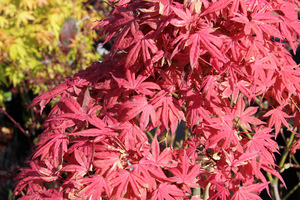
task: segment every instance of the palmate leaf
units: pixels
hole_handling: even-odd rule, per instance
[[[41,109],[40,110],[40,114],[42,114],[43,108],[44,110],[46,104],[52,99],[56,97],[61,94],[69,88],[69,87],[66,83],[62,83],[64,84],[59,85],[52,90],[42,94],[41,95],[37,97],[31,102],[30,107],[34,106],[39,103]]]
[[[262,115],[265,117],[271,116],[268,122],[269,122],[269,127],[271,127],[275,125],[275,136],[276,138],[281,128],[281,124],[285,125],[289,130],[290,128],[288,122],[287,123],[286,118],[290,118],[290,116],[286,114],[287,113],[283,111],[279,108],[275,108]]]
[[[190,48],[190,56],[191,66],[197,68],[198,68],[197,60],[199,56],[203,54],[207,51],[210,55],[212,57],[223,62],[224,63],[228,61],[228,60],[220,50],[223,42],[220,38],[212,34],[214,30],[210,28],[205,28],[201,29],[195,33],[190,35],[188,34],[183,34],[174,41],[178,40],[179,42],[174,51],[172,55],[172,57],[179,51],[178,48],[181,48],[183,42],[188,46],[192,46]],[[199,46],[204,47],[199,49]]]
[[[180,107],[177,101],[167,92],[163,90],[159,92],[151,99],[151,104],[153,104],[154,108],[158,108],[157,115],[160,119],[161,119],[162,123],[167,130],[169,130],[169,123],[172,134],[174,134],[177,128],[179,121],[180,121],[184,119],[184,115],[180,108]]]
[[[151,82],[143,82],[148,78],[147,76],[139,75],[135,79],[135,73],[134,73],[129,70],[126,71],[126,76],[127,80],[123,78],[112,77],[115,79],[119,86],[124,88],[127,90],[133,90],[138,94],[150,95],[154,94],[154,91],[152,90],[160,90],[160,86],[158,84]]]
[[[125,121],[128,121],[138,116],[138,114],[142,113],[139,119],[140,123],[140,127],[142,131],[143,130],[148,126],[150,119],[150,115],[151,117],[151,123],[155,126],[157,123],[157,118],[154,106],[150,103],[148,102],[147,98],[143,95],[137,95],[139,96],[135,96],[130,100],[124,103],[124,108],[125,116],[121,118]]]
[[[191,91],[187,93],[188,98],[186,108],[186,113],[188,122],[191,124],[191,127],[200,123],[202,119],[203,120],[207,122],[205,123],[212,123],[212,121],[209,114],[211,113],[206,109],[205,108],[205,102],[201,95],[195,93]]]
[[[130,191],[129,186],[133,193],[136,198],[141,197],[141,193],[143,189],[144,188],[148,187],[147,180],[143,177],[136,173],[135,170],[131,171],[130,171],[123,169],[119,169],[121,170],[111,172],[109,175],[110,178],[109,181],[114,189],[112,193],[112,196],[116,198],[122,197],[125,194]]]
[[[104,194],[110,197],[111,191],[112,190],[110,185],[108,181],[103,177],[98,175],[94,175],[82,179],[78,181],[85,186],[84,187],[84,188],[78,192],[78,196],[81,197],[88,198],[92,200],[97,200],[104,196]]]
[[[254,75],[254,80],[256,80],[256,82],[259,78],[262,82],[262,83],[266,83],[263,85],[269,86],[273,85],[272,82],[273,81],[267,81],[267,74],[268,74],[267,70],[270,72],[275,72],[276,68],[277,68],[276,65],[273,60],[271,56],[267,56],[259,59],[259,58],[255,60],[255,64],[254,62],[252,66],[251,67],[253,77]]]
[[[157,187],[157,181],[163,181],[167,180],[167,178],[162,169],[162,168],[155,166],[150,165],[143,161],[146,161],[146,159],[143,159],[136,163],[129,166],[130,168],[131,166],[130,170],[133,170],[142,177],[146,180],[149,187],[147,188],[149,191],[150,192],[156,189]]]
[[[179,20],[175,18],[174,18],[169,22],[173,25],[179,27],[189,27],[189,25],[193,20],[194,16],[192,16],[192,13],[188,10],[190,9],[185,9],[185,11],[184,11],[181,9],[177,8],[174,6],[173,5],[172,9],[176,15],[181,19]]]
[[[186,44],[190,46],[190,64],[192,68],[194,68],[198,69],[199,67],[199,63],[198,61],[199,57],[205,53],[206,53],[206,51],[202,49],[201,50],[200,43],[200,38],[199,34],[192,34]]]
[[[238,133],[236,129],[232,127],[232,125],[230,122],[228,125],[228,121],[226,124],[226,120],[216,119],[212,121],[215,122],[211,125],[210,126],[216,129],[216,134],[214,134],[207,139],[205,145],[206,145],[206,149],[209,148],[214,148],[217,146],[219,146],[225,149],[232,147],[230,146],[235,146],[240,152],[242,148],[240,141],[240,138],[238,137]]]
[[[118,137],[124,144],[127,149],[131,149],[135,148],[135,144],[144,142],[148,140],[147,136],[136,124],[126,121],[124,123],[118,124],[116,128],[117,130],[121,130],[121,132]]]
[[[157,135],[155,135],[151,145],[151,154],[150,152],[146,153],[146,160],[142,163],[147,164],[149,164],[161,167],[169,167],[171,168],[177,166],[177,162],[173,160],[172,155],[172,151],[170,148],[166,148],[161,152],[160,153],[159,145],[157,139]]]
[[[138,40],[130,50],[127,57],[126,58],[126,62],[125,62],[126,64],[125,65],[127,69],[132,66],[133,66],[136,61],[137,61],[141,48],[141,44],[142,44],[141,40]]]
[[[238,120],[242,126],[243,125],[248,131],[252,131],[251,130],[250,124],[257,125],[265,124],[266,123],[257,118],[250,115],[256,114],[258,107],[249,107],[245,109],[245,103],[242,97],[240,97],[237,102],[236,107],[236,115],[238,118]]]
[[[34,191],[38,188],[43,188],[40,185],[39,187],[39,183],[48,182],[52,182],[58,179],[58,176],[54,173],[53,173],[55,169],[48,160],[46,160],[47,166],[46,165],[35,160],[36,161],[30,161],[29,164],[30,168],[26,168],[22,169],[23,174],[18,174],[18,175],[16,179],[20,181],[17,187],[20,187],[21,191],[28,184],[30,185],[28,190],[30,191]],[[33,179],[31,178],[34,177]],[[34,185],[37,184],[36,186]]]
[[[271,163],[269,164],[274,163],[274,158],[272,155],[273,152],[277,152],[278,154],[278,145],[275,141],[270,138],[275,137],[269,133],[273,130],[270,128],[262,128],[265,126],[261,126],[254,128],[255,132],[251,140],[248,141],[244,146],[245,149],[248,150],[260,151],[261,153],[260,157],[261,156],[262,157],[261,161],[264,162]]]
[[[215,32],[211,29],[203,29],[198,32],[200,39],[201,44],[205,47],[204,48],[210,53],[210,55],[223,62],[227,62],[228,60],[220,50],[223,42],[222,41],[219,37],[215,36],[212,34],[211,33]]]
[[[210,5],[201,15],[205,15],[219,11],[225,8],[233,1],[239,1],[237,0],[221,0],[217,1]]]
[[[37,148],[33,156],[33,158],[38,158],[36,157],[41,156],[41,160],[42,159],[49,157],[50,153],[52,153],[54,158],[59,160],[62,159],[62,158],[64,154],[67,150],[68,148],[69,140],[67,136],[63,133],[59,131],[56,130],[52,132],[46,132],[42,135],[40,137],[40,141],[37,145]]]
[[[35,16],[34,16],[32,11],[24,11],[20,10],[22,11],[16,12],[18,13],[17,15],[16,26],[19,28],[21,24],[24,24],[25,26],[27,25],[29,21],[31,21],[35,20]]]
[[[23,200],[36,200],[40,199],[49,200],[54,199],[59,200],[63,200],[63,198],[61,194],[61,193],[54,189],[49,189],[45,190],[41,190],[37,193],[33,194],[30,195],[30,194],[23,197],[18,198],[18,199]]]
[[[216,87],[217,89],[218,85],[217,79],[220,78],[216,75],[209,75],[205,76],[202,83],[200,88],[202,89],[200,90],[203,90],[204,95],[208,100],[212,98],[213,97],[217,96],[217,92],[218,94]]]
[[[90,159],[88,159],[84,152],[80,151],[75,149],[74,152],[74,156],[76,160],[79,165],[75,164],[70,164],[66,166],[61,169],[63,171],[69,172],[73,172],[75,173],[77,178],[83,178],[89,171],[92,163]],[[94,152],[89,152],[92,153]]]
[[[259,195],[260,192],[267,187],[270,182],[266,182],[264,183],[259,183],[243,186],[238,189],[233,195],[231,199],[236,200],[244,199],[253,200],[259,200],[261,199]]]
[[[214,190],[215,194],[209,197],[212,199],[213,200],[218,200],[220,198],[223,200],[227,199],[228,196],[230,196],[230,191],[229,193],[228,189],[224,183],[221,183],[213,179],[211,182],[213,186],[213,187],[210,188],[215,188],[216,192]]]
[[[228,153],[223,149],[222,149],[226,159],[226,162],[231,169],[232,172],[237,173],[238,171],[237,167],[242,165],[246,165],[250,160],[258,157],[260,153],[259,153],[258,149],[257,151],[251,150],[245,152],[239,156],[233,154],[233,152]]]
[[[132,42],[133,47],[129,49],[128,55],[126,58],[125,64],[125,68],[127,69],[132,66],[133,66],[134,63],[136,63],[139,57],[140,56],[141,56],[145,65],[147,66],[151,63],[150,62],[152,55],[155,55],[158,51],[158,49],[153,38],[150,36],[154,34],[154,32],[150,32],[145,35],[142,32],[138,31],[140,32],[136,32],[135,35],[133,35],[135,39]]]
[[[184,150],[184,154],[182,158],[181,159],[180,165],[177,166],[179,167],[172,168],[168,170],[174,174],[174,177],[170,177],[169,180],[178,184],[183,184],[183,191],[191,193],[191,189],[189,188],[195,188],[199,187],[199,184],[197,183],[198,179],[197,176],[201,174],[200,169],[201,165],[197,164],[196,164],[193,166],[191,166],[189,159],[185,151]]]
[[[124,38],[129,38],[134,35],[135,35],[139,27],[139,25],[136,20],[136,19],[133,14],[132,10],[126,10],[117,7],[114,15],[111,15],[106,18],[100,23],[99,22],[98,26],[103,26],[107,27],[103,29],[103,33],[109,34],[108,35],[108,36],[103,44],[103,45],[114,36],[119,31],[116,31],[121,29],[121,31],[117,35],[115,41],[115,42],[112,47],[112,55],[114,55],[124,40]],[[109,23],[109,26],[105,26],[108,25]],[[127,37],[125,36],[130,35]]]
[[[272,15],[271,12],[265,12],[261,13],[257,12],[252,14],[250,20],[248,16],[236,13],[237,17],[232,18],[232,20],[241,23],[245,24],[244,29],[244,31],[246,35],[250,35],[254,32],[257,36],[257,37],[261,42],[263,39],[263,32],[264,32],[270,36],[273,36],[278,38],[282,38],[282,37],[277,27],[274,25],[280,21],[277,16]]]
[[[120,153],[116,151],[114,151],[104,150],[109,147],[103,146],[103,150],[101,151],[96,151],[94,161],[93,160],[93,165],[96,169],[100,169],[100,172],[97,172],[101,175],[105,174],[107,172],[112,171],[118,169],[122,167],[120,159]]]
[[[52,116],[53,117],[48,120],[61,120],[66,118],[68,119],[75,120],[76,124],[76,121],[87,122],[91,124],[100,129],[102,129],[106,126],[104,122],[99,118],[96,115],[97,110],[102,108],[100,107],[102,106],[94,106],[93,109],[87,110],[88,105],[84,104],[82,106],[74,99],[66,97],[62,97],[59,102],[65,105],[65,113],[59,114],[57,117],[56,115]],[[82,102],[85,103],[85,101]]]
[[[165,182],[166,183],[161,183],[158,187],[152,194],[151,196],[151,200],[174,200],[174,197],[178,197],[183,198],[185,195],[183,191],[175,186],[176,185],[171,185]]]
[[[295,43],[294,38],[292,35],[293,31],[293,26],[292,28],[291,24],[298,26],[297,24],[293,24],[292,21],[288,20],[291,22],[289,23],[280,22],[280,29],[283,36],[288,40],[289,44],[291,47],[295,55],[296,53],[296,48],[297,48]]]
[[[295,69],[295,66],[291,66],[287,65],[281,68],[280,73],[282,79],[282,83],[287,89],[291,94],[294,94],[300,91],[300,85],[299,81],[298,81],[300,77],[300,73],[298,68]]]

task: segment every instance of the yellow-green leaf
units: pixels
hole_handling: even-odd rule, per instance
[[[25,9],[33,10],[36,9],[36,4],[35,0],[21,0],[20,4],[20,8],[21,7]]]
[[[0,16],[0,28],[4,28],[5,26],[9,24],[9,22],[4,16]]]
[[[11,4],[10,4],[6,6],[5,5],[4,13],[5,15],[11,17],[15,16],[15,15],[17,11],[17,9],[15,5]]]
[[[19,27],[20,27],[21,24],[27,25],[29,20],[33,20],[36,18],[33,16],[31,11],[20,11],[22,12],[18,13],[17,17],[16,26]]]

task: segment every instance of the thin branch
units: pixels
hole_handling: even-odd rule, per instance
[[[27,137],[29,137],[29,136],[28,132],[23,129],[18,122],[15,121],[1,106],[0,108],[0,112],[4,113],[15,126]]]
[[[293,187],[293,189],[288,192],[289,193],[285,195],[282,199],[283,200],[287,200],[298,188],[299,186],[300,188],[300,182],[298,182],[298,184]]]
[[[204,193],[203,200],[208,200],[209,196],[209,189],[211,185],[211,183],[208,183],[208,184],[205,189]]]
[[[252,135],[248,133],[250,132],[241,124],[239,120],[234,120],[236,121],[238,125],[249,139],[252,139]]]
[[[152,139],[150,140],[153,141],[153,137],[154,138],[151,132],[149,131],[145,133],[150,137],[148,138]]]
[[[300,109],[299,108],[295,102],[292,98],[291,96],[290,99],[298,111],[299,113],[300,111]]]
[[[281,169],[284,165],[287,158],[289,154],[291,145],[293,144],[295,134],[292,132],[290,136],[289,140],[287,144],[287,148],[285,149],[283,153],[280,161],[278,166],[280,171]],[[278,177],[275,177],[274,180],[274,181],[277,185],[278,181]]]
[[[291,156],[293,161],[294,161],[297,166],[300,166],[299,162],[297,161],[294,155]]]
[[[274,180],[271,184],[273,188],[275,199],[276,200],[281,200],[278,189],[278,181],[276,184]]]

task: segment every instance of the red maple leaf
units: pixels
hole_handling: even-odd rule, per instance
[[[242,147],[239,141],[241,139],[239,139],[237,130],[232,127],[231,121],[227,122],[225,122],[229,120],[224,120],[215,118],[213,121],[214,123],[211,125],[209,125],[217,130],[216,134],[211,135],[206,142],[206,149],[209,148],[214,148],[219,144],[222,148],[226,149],[231,147],[233,146],[237,147],[239,151],[243,148]]]
[[[121,155],[120,151],[112,146],[106,145],[107,144],[103,144],[101,145],[96,145],[95,148],[95,152],[94,156],[93,165],[94,167],[95,165],[96,169],[99,169],[98,173],[101,175],[102,175],[108,172],[122,168],[121,159]],[[114,149],[116,150],[111,150]]]
[[[251,139],[244,145],[244,149],[251,151],[257,151],[261,152],[260,157],[261,157],[260,162],[265,162],[271,164],[275,164],[274,161],[273,151],[278,153],[278,145],[275,141],[270,138],[275,137],[269,133],[273,130],[270,128],[263,128],[263,126],[258,127],[254,128],[255,132],[255,133]]]
[[[285,125],[289,130],[290,128],[288,122],[287,123],[286,118],[290,118],[290,116],[288,115],[283,111],[279,108],[275,108],[271,110],[270,110],[262,116],[266,117],[271,116],[268,122],[269,122],[269,127],[273,127],[271,126],[275,125],[275,136],[276,138],[281,128],[281,124]]]
[[[250,115],[256,114],[258,107],[249,107],[245,109],[245,103],[242,97],[240,97],[237,102],[236,107],[236,116],[238,119],[241,125],[243,125],[247,130],[251,131],[251,127],[250,124],[257,125],[264,124],[266,123],[257,118]]]
[[[52,90],[42,94],[34,99],[31,103],[29,107],[31,107],[39,103],[41,109],[40,110],[40,114],[42,114],[42,112],[45,107],[45,106],[50,100],[64,92],[65,90],[69,88],[69,87],[66,82],[63,84],[57,86]]]
[[[74,152],[74,156],[78,164],[69,164],[62,168],[61,170],[63,171],[72,172],[76,173],[76,177],[81,178],[82,178],[89,172],[92,163],[90,159],[89,161],[88,159],[84,152],[80,151],[75,149]]]
[[[108,35],[108,36],[103,44],[103,45],[108,41],[117,33],[116,30],[120,30],[121,29],[118,33],[116,37],[115,42],[112,47],[112,50],[113,54],[111,55],[115,54],[124,40],[125,37],[129,35],[128,39],[131,35],[131,34],[135,35],[139,27],[139,24],[137,23],[137,19],[135,18],[132,10],[115,10],[115,14],[108,17],[103,20],[98,26],[104,26],[108,24],[110,24],[110,26],[105,26],[108,27],[103,29],[103,33],[109,34]]]
[[[176,197],[180,197],[183,198],[185,195],[183,191],[175,186],[176,185],[171,185],[165,182],[166,183],[161,183],[157,188],[151,195],[151,200],[173,200],[175,196]]]
[[[170,124],[170,128],[172,133],[174,134],[177,128],[178,124],[178,122],[184,119],[184,115],[180,108],[180,107],[177,101],[168,92],[161,90],[163,91],[158,92],[151,100],[151,104],[155,107],[153,108],[158,108],[157,115],[158,116],[160,116],[161,121],[165,128],[169,130],[169,122]]]
[[[148,126],[150,119],[150,115],[151,117],[151,123],[155,126],[156,126],[158,119],[155,111],[155,107],[147,100],[146,96],[142,95],[137,95],[139,96],[134,96],[129,100],[123,104],[123,109],[124,114],[120,118],[124,121],[128,121],[136,117],[141,113],[140,117],[139,118],[140,126],[141,130],[143,130]]]
[[[149,187],[145,178],[141,176],[133,170],[119,169],[121,170],[111,172],[109,175],[109,181],[114,189],[112,193],[112,195],[116,198],[122,197],[125,194],[131,191],[134,193],[129,195],[131,196],[135,195],[133,196],[137,197],[141,197],[143,188]]]
[[[172,8],[173,12],[181,19],[177,19],[175,18],[171,19],[170,23],[175,26],[180,27],[184,27],[188,29],[190,28],[190,24],[193,23],[198,15],[199,14],[193,15],[192,14],[189,9],[184,9],[173,6]]]
[[[127,80],[123,78],[119,78],[113,77],[117,82],[119,86],[124,88],[127,90],[134,90],[137,94],[152,95],[155,93],[153,90],[160,90],[160,86],[153,82],[145,82],[143,81],[147,79],[147,76],[139,75],[135,79],[135,73],[133,73],[129,70],[126,71],[126,76]]]
[[[111,187],[109,183],[104,177],[97,175],[92,175],[92,176],[84,178],[79,180],[80,183],[84,185],[83,189],[80,190],[77,195],[80,197],[88,198],[91,200],[96,199],[94,200],[101,199],[102,196],[103,198],[103,194],[105,194],[109,197],[110,197],[111,191]]]
[[[249,20],[249,17],[244,14],[235,13],[238,17],[231,18],[231,20],[241,23],[245,24],[244,29],[245,36],[246,35],[252,35],[253,33],[254,32],[259,40],[263,41],[263,32],[267,33],[268,35],[276,37],[281,38],[281,35],[279,31],[273,23],[275,23],[279,22],[279,19],[275,16],[270,13],[272,12],[265,12],[261,13],[257,12],[255,12],[251,14],[251,20]]]
[[[218,182],[216,179],[211,179],[213,180],[209,183],[212,183],[212,186],[209,188],[215,192],[214,195],[213,195],[209,197],[213,200],[218,200],[220,197],[222,200],[224,199],[228,199],[226,198],[230,196],[230,191],[229,191],[227,186],[223,183]]]
[[[33,194],[29,194],[25,196],[18,198],[20,200],[35,200],[42,199],[49,200],[54,199],[59,200],[63,200],[62,193],[58,191],[55,189],[49,189],[45,190],[40,190]]]
[[[64,109],[64,113],[59,114],[58,116],[54,115],[49,119],[47,120],[58,120],[69,119],[75,123],[79,121],[82,122],[78,124],[79,127],[86,123],[89,123],[93,125],[98,128],[102,129],[106,126],[103,121],[99,118],[97,116],[97,110],[101,109],[101,107],[97,106],[92,108],[88,110],[87,109],[86,105],[84,103],[83,107],[74,99],[66,97],[62,97],[59,103],[63,104],[64,106],[63,111]],[[73,123],[68,124],[66,123],[59,127],[61,128],[65,128],[73,126]]]
[[[202,14],[201,12],[201,15],[205,15],[219,11],[227,7],[233,0],[221,0],[217,1],[213,3],[206,9],[205,10]]]
[[[65,152],[67,152],[68,148],[69,140],[67,136],[63,133],[62,132],[57,130],[53,130],[53,131],[45,132],[40,136],[39,137],[40,140],[38,144],[37,143],[37,148],[33,156],[33,158],[38,158],[36,157],[41,156],[41,159],[47,158],[51,155],[52,156],[60,163]]]
[[[228,169],[229,174],[232,172],[236,174],[240,172],[239,171],[238,167],[242,165],[246,165],[250,160],[256,158],[258,155],[259,157],[259,151],[256,151],[250,150],[240,155],[236,155],[232,152],[229,153],[227,152],[223,149],[223,153],[225,156],[226,161],[226,165],[228,165]],[[220,166],[222,167],[226,166],[222,164],[224,166]]]
[[[136,124],[126,121],[123,123],[117,124],[115,128],[118,130],[121,130],[121,132],[118,137],[124,144],[127,149],[127,150],[135,148],[135,144],[142,143],[145,141],[149,140],[148,139],[146,135]]]
[[[194,125],[198,125],[201,121],[205,120],[208,123],[212,123],[212,121],[209,114],[211,113],[206,109],[205,108],[205,102],[202,96],[192,91],[190,91],[186,93],[188,100],[187,98],[186,112],[187,117],[192,128]]]
[[[150,64],[150,62],[152,55],[155,55],[158,50],[158,49],[154,41],[153,36],[151,36],[154,32],[152,31],[148,32],[145,36],[140,30],[133,35],[134,39],[132,43],[134,44],[134,46],[130,49],[126,58],[125,64],[125,68],[127,68],[127,69],[133,65],[138,59],[140,54],[142,56],[143,60],[143,61],[146,66]]]
[[[179,167],[169,169],[169,171],[173,173],[174,175],[174,177],[170,177],[169,180],[178,184],[183,184],[183,185],[182,189],[186,192],[192,193],[190,187],[195,188],[199,187],[199,184],[197,183],[198,179],[198,175],[200,174],[200,169],[201,165],[200,164],[196,164],[193,166],[191,166],[189,159],[187,156],[186,152],[184,150],[184,154],[182,158],[181,159],[180,165],[177,166]]]
[[[233,194],[231,199],[234,200],[246,199],[251,200],[259,200],[261,199],[259,195],[260,192],[267,187],[270,182],[266,182],[264,183],[259,183],[247,185],[245,185],[241,187],[236,191]]]
[[[145,153],[146,155],[147,160],[144,161],[145,164],[150,164],[161,167],[169,167],[171,168],[176,166],[177,164],[178,163],[174,161],[172,157],[172,151],[170,148],[166,148],[161,152],[160,153],[159,145],[157,139],[157,135],[154,136],[151,146],[151,153],[149,152]]]
[[[256,58],[255,62],[251,66],[252,73],[254,80],[259,81],[257,80],[261,80],[263,84],[264,85],[268,87],[272,86],[275,83],[272,81],[267,81],[270,71],[274,71],[274,73],[276,68],[277,68],[271,56],[266,56],[261,58]],[[260,85],[259,83],[258,85]]]

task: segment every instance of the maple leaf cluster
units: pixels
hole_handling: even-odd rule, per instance
[[[111,2],[112,10],[97,26],[107,38],[105,42],[113,42],[110,54],[101,62],[95,63],[54,89],[35,98],[30,106],[39,104],[42,110],[49,101],[56,102],[43,126],[45,131],[40,136],[28,168],[21,169],[14,195],[23,195],[20,199],[138,199],[201,199],[193,194],[194,188],[201,188],[203,192],[202,199],[260,199],[259,194],[270,183],[263,174],[267,172],[282,179],[276,168],[274,153],[278,153],[278,146],[274,139],[284,127],[294,133],[299,126],[300,84],[300,69],[286,49],[286,44],[279,41],[287,41],[295,53],[299,41],[300,27],[298,20],[298,1],[270,0],[221,0],[217,1],[199,0],[186,0],[182,1],[168,0],[120,0]],[[184,127],[183,137],[176,141],[179,126]],[[299,141],[293,147],[293,152],[300,148]],[[288,123],[290,119],[294,119],[292,125]]]

